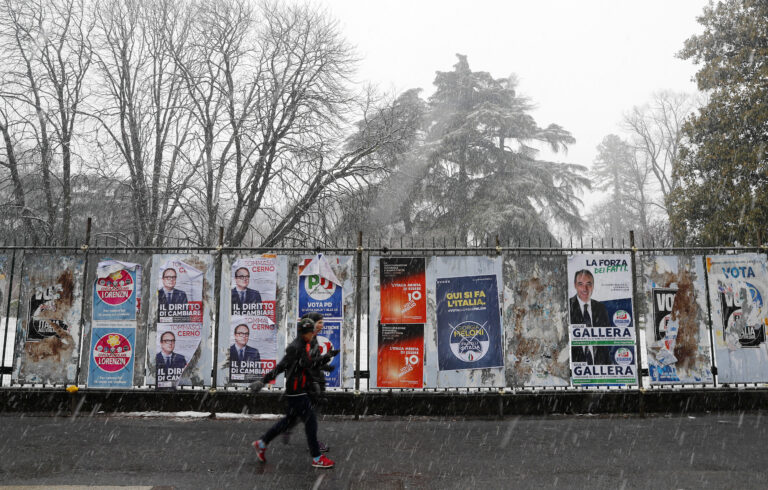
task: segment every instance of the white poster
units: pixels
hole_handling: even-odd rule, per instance
[[[768,309],[765,304],[764,299],[768,293],[768,269],[765,256],[757,254],[707,256],[706,260],[715,350],[715,358],[718,371],[718,382],[726,383],[768,382],[768,348],[766,344],[766,326],[768,326]]]
[[[575,254],[568,258],[568,284],[569,331],[571,343],[572,385],[612,385],[635,384],[637,380],[634,313],[632,305],[632,286],[631,259],[629,254]]]

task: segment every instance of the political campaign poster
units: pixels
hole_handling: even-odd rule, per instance
[[[424,324],[426,320],[426,297],[425,258],[392,257],[380,259],[380,278],[381,324]]]
[[[316,338],[318,345],[320,355],[324,355],[333,350],[341,350],[341,329],[342,321],[339,319],[324,319],[322,328]],[[341,373],[342,353],[337,354],[339,355],[334,356],[329,364],[333,367],[333,371],[325,373],[326,387],[341,387]]]
[[[114,260],[104,260],[99,262],[93,287],[90,350],[88,378],[88,386],[95,388],[126,388],[132,386],[135,359],[137,318],[140,305],[140,287],[141,265]]]
[[[236,259],[231,265],[231,315],[242,315],[262,317],[273,323],[275,322],[276,289],[277,275],[277,259],[275,254],[264,254],[260,256]]]
[[[298,293],[298,319],[308,313],[315,312],[323,315],[324,324],[322,329],[316,337],[323,353],[336,349],[341,351],[342,325],[344,314],[343,302],[344,298],[342,282],[338,279],[331,266],[331,260],[339,262],[338,258],[330,259],[322,254],[318,254],[312,258],[305,259],[299,264]],[[333,372],[325,374],[327,387],[341,387],[341,377],[342,353],[334,357],[331,364],[336,367]]]
[[[571,351],[571,381],[573,385],[608,385],[635,384],[637,380],[637,367],[635,345],[634,311],[632,307],[632,279],[629,254],[576,254],[568,257],[569,301],[569,332]]]
[[[141,265],[113,260],[99,261],[97,269],[97,277],[94,283],[93,294],[93,314],[92,318],[94,322],[117,321],[136,321],[137,314],[140,306],[140,297],[141,291],[140,287]]]
[[[26,255],[24,259],[20,299],[20,316],[18,321],[13,380],[22,383],[40,383],[63,384],[76,382],[78,352],[80,343],[79,324],[81,318],[84,259],[80,257],[48,255]]]
[[[155,361],[156,373],[156,385],[158,389],[172,389],[176,387],[187,365],[201,342],[204,313],[203,302],[203,286],[204,272],[182,260],[173,258],[161,264],[159,268],[157,299],[157,320]]]
[[[92,329],[88,379],[88,388],[128,388],[132,387],[135,358],[136,328],[120,328],[114,327],[106,328],[94,326]]]
[[[229,362],[230,382],[235,383],[250,383],[261,378],[276,366],[277,358],[277,324],[273,322],[265,322],[262,316],[244,316],[231,316],[231,343],[229,347]]]
[[[378,329],[377,377],[376,379],[377,387],[398,388],[423,388],[424,332],[424,326],[417,324],[381,324]]]
[[[176,387],[189,361],[195,353],[200,342],[200,325],[191,323],[179,324],[158,323],[155,361],[156,371],[156,385],[158,389],[172,389]]]
[[[157,298],[158,302],[157,315],[157,323],[189,323],[200,324],[203,320],[203,302],[202,293],[204,273],[191,265],[179,260],[169,260],[160,267],[160,277],[158,283]]]
[[[712,383],[710,343],[707,321],[706,291],[703,256],[643,256],[638,262],[645,287],[646,311],[645,330],[649,376],[652,384],[693,384]]]
[[[342,284],[336,276],[331,268],[327,258],[323,254],[319,254],[311,259],[305,259],[299,267],[298,294],[299,317],[310,312],[320,313],[326,318],[343,318],[343,297]]]
[[[496,275],[437,278],[436,282],[438,363],[440,371],[486,368],[503,366],[502,353],[502,336]]]
[[[715,358],[718,371],[718,382],[726,383],[768,382],[768,346],[766,346],[766,328],[768,324],[768,306],[764,303],[768,290],[768,267],[765,256],[758,254],[739,254],[737,255],[714,255],[706,257],[706,263],[715,349]]]

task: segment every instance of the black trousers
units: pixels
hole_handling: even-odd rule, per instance
[[[308,393],[297,396],[286,396],[287,402],[287,410],[286,415],[270,428],[262,438],[262,440],[266,445],[280,434],[295,424],[300,419],[304,423],[308,446],[312,457],[316,457],[320,455],[319,445],[317,438],[317,419]]]

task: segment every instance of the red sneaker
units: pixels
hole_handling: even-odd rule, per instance
[[[260,447],[259,443],[262,441],[261,440],[255,441],[252,444],[254,448],[257,452],[257,459],[263,463],[266,463],[266,459],[265,455],[266,449],[266,445],[264,448]]]
[[[312,467],[323,468],[331,468],[333,467],[335,463],[324,455],[321,455],[317,461],[316,462],[313,458]]]

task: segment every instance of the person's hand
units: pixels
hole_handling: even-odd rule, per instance
[[[334,357],[340,353],[340,351],[339,349],[336,349],[332,350],[328,353],[329,357]]]
[[[249,387],[252,392],[257,393],[264,387],[264,383],[261,379],[250,384]]]
[[[334,371],[335,370],[335,366],[329,364],[322,366],[322,370],[329,373]]]

